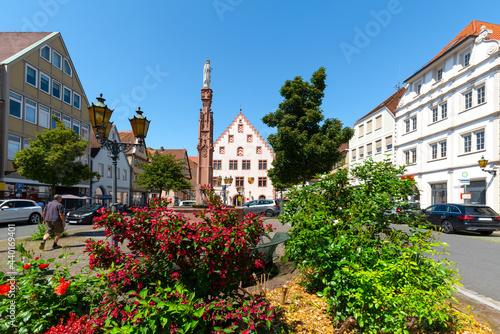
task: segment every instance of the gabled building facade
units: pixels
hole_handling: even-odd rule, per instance
[[[406,88],[402,87],[388,98],[356,122],[353,127],[355,131],[354,135],[351,139],[348,146],[350,151],[349,158],[349,165],[362,162],[363,160],[371,157],[376,161],[382,161],[388,157],[392,159],[394,131],[394,127],[395,121],[394,116],[394,112],[400,101],[401,97],[405,94]]]
[[[114,174],[114,170],[111,157],[109,151],[101,147],[92,129],[91,133],[92,137],[91,142],[92,151],[91,152],[91,163],[92,171],[99,173],[100,177],[98,180],[93,180],[90,196],[97,198],[105,196],[112,196],[112,189]],[[117,165],[117,203],[129,206],[131,203],[131,177],[132,169],[129,163],[127,156],[123,151],[118,154]],[[113,125],[108,138],[113,141],[121,142],[116,126]],[[112,203],[109,199],[106,203]],[[103,204],[106,201],[102,200]]]
[[[28,139],[35,139],[35,132],[41,133],[49,129],[55,128],[55,123],[50,116],[55,115],[84,139],[89,140],[91,125],[87,108],[88,101],[60,32],[0,32],[0,194],[0,198],[27,197],[37,200],[44,199],[49,195],[50,187],[31,180],[26,180],[16,173],[13,163],[14,153],[29,146]],[[84,194],[88,192],[90,182],[86,181],[69,189],[57,190],[76,194]],[[81,158],[82,163],[90,164],[90,143],[85,153]]]
[[[147,151],[145,141],[142,145],[136,146],[124,152],[127,156],[128,162],[132,169],[131,180],[131,206],[142,206],[148,204],[148,191],[141,185],[137,184],[137,176],[143,172],[141,165],[147,163],[148,161]],[[118,133],[121,141],[125,143],[138,143],[138,139],[134,136],[133,131],[119,131]]]
[[[407,164],[408,173],[414,176],[420,190],[421,207],[443,202],[485,204],[491,206],[496,212],[500,210],[498,177],[484,171],[477,165],[482,156],[490,162],[488,170],[499,166],[500,106],[500,25],[477,21],[473,21],[423,67],[405,81],[408,88],[396,112],[395,123],[396,138],[394,158],[397,164]]]
[[[236,205],[241,205],[248,201],[255,199],[272,199],[276,197],[275,190],[267,174],[268,169],[272,168],[272,163],[275,155],[272,149],[244,115],[240,112],[234,120],[228,127],[219,137],[214,144],[213,165],[214,190],[224,198],[223,189],[223,183],[218,182],[219,175],[222,179],[232,177],[233,181],[231,185],[226,188],[225,196],[227,199],[227,204]]]

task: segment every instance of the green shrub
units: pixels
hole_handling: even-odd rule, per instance
[[[429,254],[440,255],[436,250],[444,245],[434,240],[432,232],[419,226],[402,229],[392,229],[386,213],[397,202],[404,202],[408,194],[413,191],[415,183],[412,177],[402,177],[405,168],[394,166],[387,161],[377,163],[369,159],[364,164],[352,166],[349,176],[346,170],[337,171],[335,174],[323,177],[315,185],[296,188],[289,193],[289,200],[281,217],[282,223],[291,223],[290,240],[287,245],[287,256],[308,274],[308,287],[318,291],[329,300],[331,312],[337,322],[341,323],[351,316],[355,318],[361,331],[371,333],[381,332],[406,333],[411,326],[425,330],[439,330],[450,325],[449,309],[445,302],[458,280],[458,276],[452,264],[445,259],[436,261],[430,258]],[[400,215],[396,220],[414,226],[411,216]]]
[[[42,240],[46,230],[45,231],[45,226],[43,222],[38,222],[37,227],[37,228],[31,235],[31,240],[35,240],[34,241],[38,240]],[[67,235],[66,232],[67,231],[63,231],[60,236],[61,237],[63,237]],[[55,233],[52,233],[49,239],[53,239],[55,237]]]

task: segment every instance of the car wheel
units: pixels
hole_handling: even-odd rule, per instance
[[[41,220],[41,215],[38,213],[32,213],[29,218],[28,222],[32,224],[38,224]]]
[[[494,232],[492,231],[480,231],[480,234],[484,236],[490,235]]]
[[[265,212],[265,216],[268,217],[272,217],[274,216],[274,212],[271,210],[266,210]]]
[[[450,234],[454,233],[454,229],[453,226],[450,221],[446,220],[444,220],[441,225],[442,231],[446,234]]]

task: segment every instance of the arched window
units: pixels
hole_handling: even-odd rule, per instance
[[[243,147],[238,147],[237,152],[237,156],[242,156],[244,155],[244,151]]]

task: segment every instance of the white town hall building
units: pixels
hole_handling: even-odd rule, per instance
[[[214,146],[213,161],[213,183],[216,193],[220,193],[224,199],[223,188],[225,178],[233,178],[232,184],[226,187],[227,204],[236,205],[240,205],[248,201],[255,199],[272,199],[276,197],[275,190],[267,174],[275,155],[272,149],[265,140],[242,113],[240,112],[234,120],[215,142]],[[218,181],[218,177],[222,178],[221,185]],[[237,201],[241,194],[241,202]]]

